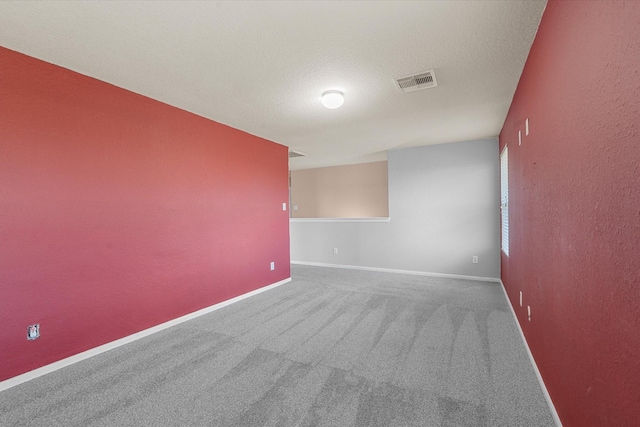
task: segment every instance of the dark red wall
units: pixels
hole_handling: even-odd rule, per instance
[[[288,163],[287,148],[128,91],[0,47],[0,381],[289,277],[288,213],[281,208],[288,199]],[[41,323],[41,338],[30,343],[26,338],[27,325]],[[270,261],[276,262],[276,271],[270,271]]]
[[[539,368],[564,426],[639,426],[640,419],[640,2],[552,1],[548,4],[500,137],[500,144],[509,146],[510,257],[502,256],[502,278]],[[530,120],[530,136],[524,136],[525,118]],[[519,293],[522,289],[525,307],[519,308]],[[526,314],[526,305],[531,305],[532,315],[530,323]],[[518,129],[523,131],[522,147],[518,145]]]

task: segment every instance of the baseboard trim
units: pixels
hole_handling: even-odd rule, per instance
[[[547,402],[557,427],[562,427],[561,421],[548,391],[529,346],[518,319],[513,306],[510,300],[503,282],[499,280],[502,289],[509,306],[525,348],[538,381]]]
[[[179,324],[209,313],[229,305],[287,283],[292,281],[291,277],[285,279],[213,305],[188,314],[133,334],[88,350],[58,361],[8,379],[0,382],[0,392],[16,386],[23,383],[100,354],[132,342]]]
[[[500,283],[500,279],[496,278],[483,277],[479,276],[455,275],[451,274],[426,272],[421,271],[405,270],[371,267],[322,263],[301,261],[291,261],[291,264],[312,266],[358,270],[393,273],[425,276],[447,278],[467,280],[493,282]]]
[[[390,223],[390,217],[369,217],[367,218],[290,218],[290,223]]]

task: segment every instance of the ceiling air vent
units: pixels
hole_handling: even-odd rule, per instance
[[[437,86],[437,82],[435,76],[434,70],[430,70],[418,74],[401,78],[395,80],[396,85],[401,92],[411,92],[415,91],[429,88]]]
[[[305,154],[297,151],[291,150],[289,150],[288,157],[290,158],[303,157],[307,155]]]

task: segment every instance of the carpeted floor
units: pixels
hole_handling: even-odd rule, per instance
[[[554,426],[553,419],[534,374],[500,285],[492,283],[293,265],[292,282],[0,393],[0,426],[308,426],[498,426],[513,427]]]

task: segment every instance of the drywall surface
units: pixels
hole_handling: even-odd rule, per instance
[[[617,426],[636,426],[640,417],[640,124],[640,2],[571,2],[549,1],[500,138],[500,143],[509,147],[509,183],[510,255],[502,257],[502,278],[532,352],[564,427]],[[523,294],[523,308],[519,304],[520,290]],[[518,142],[518,131],[522,132],[522,146]],[[531,306],[531,321],[527,315],[527,306]],[[529,136],[525,131],[529,119]]]
[[[0,377],[1,381],[289,277],[288,212],[281,209],[288,196],[287,148],[122,89],[0,47]],[[27,341],[27,326],[40,324],[40,339]],[[270,270],[272,260],[277,268]]]
[[[292,217],[297,218],[343,218],[388,217],[388,184],[387,161],[357,164],[291,171]]]
[[[294,218],[291,223],[291,257],[293,261],[321,263],[495,278],[499,276],[499,157],[497,140],[492,139],[395,150],[388,153],[389,204],[390,222],[297,222]],[[478,256],[478,264],[472,263],[472,256]]]

